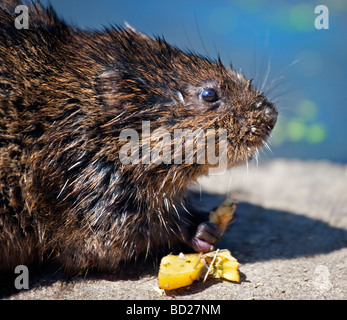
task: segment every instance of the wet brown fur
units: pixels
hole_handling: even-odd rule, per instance
[[[184,239],[182,230],[192,224],[190,216],[182,214],[182,203],[188,184],[199,176],[208,173],[208,165],[186,164],[134,164],[122,165],[117,154],[125,142],[119,140],[119,133],[126,128],[140,129],[142,121],[150,121],[151,129],[164,128],[172,134],[174,129],[228,129],[228,162],[231,166],[249,157],[261,147],[273,127],[277,114],[275,108],[242,76],[221,64],[190,53],[185,53],[169,45],[162,38],[152,39],[129,28],[110,28],[104,31],[85,31],[70,27],[57,17],[51,8],[45,9],[39,4],[29,6],[29,30],[16,30],[14,25],[16,1],[4,1],[0,14],[0,271],[11,269],[20,264],[30,264],[51,257],[68,272],[77,273],[93,268],[106,272],[116,272],[120,262],[151,252],[164,245],[170,247],[179,239]],[[211,105],[199,99],[199,91],[206,86],[214,86],[221,99]]]

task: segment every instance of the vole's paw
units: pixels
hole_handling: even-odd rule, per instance
[[[214,250],[214,247],[218,242],[220,240],[223,233],[222,231],[216,224],[208,222],[203,222],[198,225],[195,231],[195,233],[191,239],[190,244],[191,247],[198,252],[204,252],[202,253],[208,252]]]

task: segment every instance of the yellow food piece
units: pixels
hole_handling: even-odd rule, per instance
[[[198,253],[192,254],[169,255],[164,257],[161,262],[158,279],[159,281],[159,288],[169,290],[180,288],[192,284],[207,267],[211,275],[216,278],[223,278],[230,281],[240,282],[240,279],[238,269],[239,264],[235,258],[231,255],[230,251],[225,249],[207,253],[202,255]]]
[[[238,270],[239,264],[237,260],[232,256],[229,250],[222,250],[217,254],[217,258],[214,264],[213,275],[217,278],[223,278],[228,280],[231,281],[239,282],[240,278]]]
[[[209,221],[216,224],[218,226],[223,230],[224,232],[229,222],[232,218],[237,206],[237,201],[230,198],[226,198],[220,206],[215,210],[210,212],[209,217]]]
[[[198,254],[191,254],[169,255],[164,257],[161,261],[158,278],[159,282],[159,288],[169,290],[175,289],[186,286],[192,284],[194,280],[196,280],[204,266],[204,264],[201,258],[201,255],[197,253]]]

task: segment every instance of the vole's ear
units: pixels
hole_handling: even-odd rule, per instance
[[[153,39],[149,37],[149,36],[138,31],[127,22],[124,23],[125,27],[126,30],[132,32],[130,33],[134,33],[141,37],[143,40],[147,40],[148,41],[153,40]]]

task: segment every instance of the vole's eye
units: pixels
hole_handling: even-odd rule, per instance
[[[218,96],[214,89],[210,88],[207,88],[202,90],[200,95],[201,99],[207,102],[214,102],[218,100]]]

